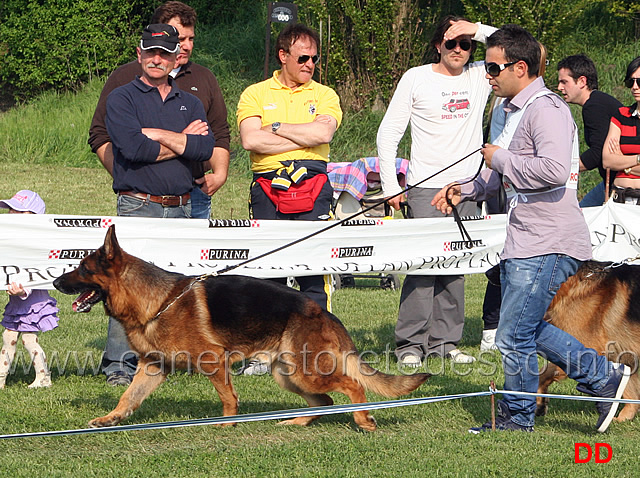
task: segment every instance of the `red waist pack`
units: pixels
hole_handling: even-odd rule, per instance
[[[279,212],[286,214],[290,214],[306,212],[312,210],[315,202],[328,178],[326,174],[317,174],[317,175],[305,180],[300,184],[293,183],[286,191],[272,188],[270,179],[259,177],[256,181],[265,193],[274,204]]]

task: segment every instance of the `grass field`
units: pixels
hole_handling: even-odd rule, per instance
[[[501,433],[472,436],[466,430],[489,419],[489,398],[481,397],[374,411],[380,429],[373,434],[355,430],[351,414],[325,416],[308,428],[281,427],[272,422],[247,423],[229,429],[210,426],[61,437],[27,438],[0,441],[0,476],[169,476],[173,477],[238,476],[527,476],[637,476],[638,422],[613,425],[605,436],[594,433],[596,415],[592,404],[555,400],[548,416],[537,421],[534,434]],[[41,336],[42,345],[50,360],[54,384],[51,389],[30,390],[33,371],[23,371],[23,358],[0,396],[0,434],[8,434],[85,428],[88,421],[113,409],[124,389],[106,386],[104,376],[94,374],[105,343],[107,320],[99,306],[87,314],[74,314],[70,307],[72,298],[53,291],[60,304],[60,327]],[[31,188],[43,194],[50,213],[115,215],[115,201],[106,172],[96,169],[22,165],[0,162],[0,196],[4,199],[20,188]],[[360,350],[374,351],[383,358],[377,368],[398,374],[392,351],[399,292],[360,287],[336,291],[333,300],[335,312],[343,321]],[[220,416],[222,407],[212,386],[203,376],[176,373],[152,395],[125,424],[175,421]],[[425,397],[486,391],[491,380],[502,383],[501,365],[496,354],[486,354],[481,362],[466,367],[432,359],[426,366],[435,375],[410,397]],[[296,395],[281,390],[270,377],[237,377],[233,380],[240,397],[240,414],[302,407],[305,403]],[[466,323],[461,348],[477,356],[481,329],[481,308],[485,279],[480,274],[467,278]],[[246,217],[246,191],[249,179],[245,173],[235,172],[215,200],[216,218]],[[608,464],[574,464],[574,443],[609,442],[614,456]],[[556,393],[574,393],[574,383],[567,381],[551,389]],[[344,396],[333,394],[336,403],[348,403]],[[6,294],[0,294],[0,308],[6,303]],[[383,398],[369,394],[371,402]]]
[[[596,409],[589,403],[554,400],[548,416],[537,421],[534,434],[500,433],[471,436],[466,429],[489,420],[489,397],[463,399],[372,412],[380,426],[375,434],[355,430],[351,415],[327,415],[308,428],[280,427],[273,422],[257,422],[224,429],[210,426],[59,437],[0,440],[0,476],[235,477],[328,477],[483,476],[637,477],[640,421],[613,425],[605,435],[595,434]],[[116,215],[116,207],[109,176],[99,165],[86,144],[88,127],[103,83],[98,79],[76,93],[46,93],[23,106],[0,114],[0,198],[7,198],[21,188],[35,189],[45,198],[50,214]],[[53,372],[53,388],[44,390],[28,390],[33,374],[23,357],[0,397],[0,435],[85,428],[88,420],[108,413],[116,404],[124,389],[106,386],[104,376],[95,374],[106,339],[107,319],[99,306],[86,315],[71,312],[71,297],[52,292],[60,304],[60,327],[40,337]],[[261,79],[264,41],[263,19],[256,17],[199,29],[194,60],[210,68],[217,75],[228,107],[234,156],[229,180],[213,199],[215,218],[247,218],[248,157],[239,145],[234,109],[243,88]],[[400,292],[360,287],[338,290],[333,297],[334,312],[341,318],[360,350],[374,351],[384,359],[376,366],[384,371],[399,373],[392,352]],[[220,416],[221,403],[207,378],[178,372],[157,390],[125,424],[139,424]],[[552,89],[557,82],[555,66],[563,56],[585,51],[595,60],[600,74],[600,88],[629,105],[631,95],[621,85],[627,63],[640,51],[638,41],[610,45],[610,36],[587,26],[557,45],[544,79]],[[486,391],[492,379],[500,387],[503,379],[499,357],[489,353],[474,365],[453,367],[449,362],[431,361],[426,366],[435,375],[410,397],[426,397]],[[383,112],[348,112],[332,143],[332,161],[349,161],[375,154],[375,136]],[[279,389],[271,377],[235,377],[241,414],[304,407],[301,397]],[[478,357],[485,278],[481,274],[467,277],[465,330],[460,348]],[[574,464],[574,443],[610,443],[614,455],[608,464]],[[600,180],[596,171],[581,175],[580,196]],[[568,381],[551,388],[553,393],[575,393],[575,383]],[[580,108],[572,105],[573,116],[582,132]],[[398,156],[408,157],[408,141],[403,141]],[[0,291],[0,309],[6,304],[7,295]],[[333,394],[336,403],[346,403],[346,398]],[[371,402],[383,399],[370,393]]]

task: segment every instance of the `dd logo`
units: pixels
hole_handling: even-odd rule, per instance
[[[591,461],[593,455],[594,455],[592,447],[586,443],[575,443],[574,446],[575,455],[574,458],[574,463],[587,463]],[[612,458],[613,453],[612,448],[609,444],[605,443],[595,443],[595,463],[608,463]],[[601,452],[602,448],[606,448],[607,452],[606,457],[602,457]],[[581,458],[581,449],[586,449],[586,457]]]

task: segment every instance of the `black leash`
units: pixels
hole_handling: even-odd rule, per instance
[[[331,221],[330,225],[326,227],[270,251],[264,253],[235,265],[229,266],[221,270],[201,275],[196,277],[184,288],[182,292],[157,313],[151,320],[155,320],[163,313],[179,300],[183,296],[198,282],[204,281],[209,277],[213,277],[230,271],[290,247],[329,230],[340,225],[385,203],[390,199],[397,197],[427,181],[456,165],[482,149],[478,148],[460,159],[449,165],[441,170],[398,193],[374,204],[341,220],[335,221]],[[456,221],[467,244],[471,247],[471,239],[468,233],[464,227],[454,206],[452,205],[454,212],[454,217],[457,217]],[[479,169],[476,174],[470,181],[476,178],[482,169],[482,161]],[[466,232],[466,239],[464,235]]]
[[[445,198],[448,204],[452,209],[453,216],[456,223],[462,236],[463,242],[465,243],[465,247],[469,249],[473,247],[473,241],[470,236],[468,232],[464,226],[458,210],[449,197],[449,192],[453,186],[461,186],[469,183],[474,181],[479,175],[482,170],[483,162],[481,161],[479,168],[475,175],[469,179],[463,182],[453,184],[448,187],[446,191]]]
[[[328,226],[284,245],[237,264],[229,266],[219,271],[214,272],[204,276],[215,275],[219,275],[230,271],[285,249],[325,232],[375,208],[385,203],[389,200],[399,196],[455,166],[481,150],[481,147],[475,150],[437,172],[400,192],[395,194],[372,205],[339,221],[331,221],[332,224]],[[470,242],[471,240],[459,217],[454,206],[454,217],[458,217],[457,221],[461,229],[468,235],[466,239],[463,233],[463,239]],[[473,178],[477,177],[481,170],[483,162],[481,162],[479,170]]]

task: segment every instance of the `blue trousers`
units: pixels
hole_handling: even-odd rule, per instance
[[[198,185],[191,192],[191,217],[198,219],[209,219],[211,216],[211,197],[202,191]]]
[[[587,348],[571,335],[543,320],[545,313],[561,284],[578,269],[581,262],[565,255],[550,254],[523,259],[508,259],[501,262],[502,303],[496,338],[496,344],[501,353],[505,376],[504,390],[536,393],[538,386],[538,354],[562,368],[571,377],[595,392],[606,384],[612,363],[592,349]],[[503,398],[510,410],[513,422],[523,426],[534,426],[535,397],[514,395],[505,393]]]
[[[109,375],[115,372],[123,372],[131,376],[135,373],[138,359],[136,355],[130,348],[123,326],[114,317],[109,317],[109,324],[106,344],[101,364],[101,369],[104,374]],[[191,218],[191,205],[190,200],[185,206],[164,207],[160,204],[128,196],[119,195],[117,205],[117,215],[128,217]]]
[[[589,207],[600,206],[604,204],[605,200],[605,186],[604,181],[597,185],[583,197],[579,204],[580,208]]]

